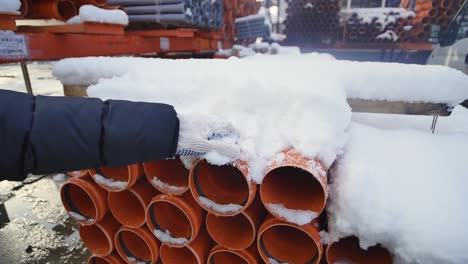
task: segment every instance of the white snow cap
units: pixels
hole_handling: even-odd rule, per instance
[[[121,181],[117,181],[113,179],[107,178],[101,175],[97,174],[96,173],[93,177],[96,182],[97,183],[108,187],[114,189],[123,189],[127,187],[128,186],[128,182]]]
[[[128,25],[129,21],[128,16],[124,11],[118,9],[114,10],[103,9],[92,5],[82,5],[79,10],[79,15],[72,18],[67,21],[68,24],[76,24],[84,22],[92,22],[112,24]]]
[[[271,204],[267,204],[268,209],[272,211],[275,214],[285,219],[289,222],[294,223],[298,225],[304,225],[309,223],[319,215],[315,212],[307,210],[303,210],[291,209],[287,208],[282,204],[275,204],[269,203]]]
[[[0,13],[11,13],[16,14],[19,12],[17,12],[20,8],[21,4],[20,0],[0,0]]]
[[[158,238],[161,242],[166,243],[174,244],[183,245],[188,243],[188,239],[184,238],[176,238],[172,237],[170,232],[167,229],[165,232],[160,230],[153,230],[154,235]]]
[[[359,236],[361,247],[365,248],[380,243],[387,248],[405,263],[468,263],[467,247],[468,243],[468,205],[468,193],[465,189],[468,185],[466,152],[468,148],[468,134],[451,134],[437,135],[411,130],[382,130],[353,123],[351,127],[351,136],[343,156],[338,162],[336,170],[332,174],[331,184],[329,185],[330,201],[328,209],[329,229],[333,237]]]
[[[202,204],[218,212],[225,213],[237,212],[241,210],[242,210],[243,207],[241,205],[235,204],[218,204],[215,202],[205,197],[200,196],[198,199]]]

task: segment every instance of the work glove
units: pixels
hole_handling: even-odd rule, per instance
[[[187,115],[178,115],[180,122],[179,138],[176,155],[185,156],[201,156],[213,152],[223,156],[228,157],[232,160],[239,159],[241,154],[240,148],[238,144],[239,132],[228,122],[218,120],[207,116]]]

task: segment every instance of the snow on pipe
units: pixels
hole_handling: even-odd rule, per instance
[[[111,254],[106,256],[98,256],[94,255],[89,258],[87,264],[123,264],[127,263],[115,252]]]
[[[188,191],[189,187],[189,170],[186,169],[181,160],[177,157],[178,158],[144,163],[143,165],[146,176],[149,182],[158,190],[163,193],[170,195],[180,195]]]
[[[162,244],[160,250],[160,258],[164,264],[178,264],[182,263],[187,264],[202,264],[207,263],[206,261],[212,244],[209,236],[205,228],[202,228],[197,236],[194,241],[182,248],[178,247],[172,247],[167,244]]]
[[[209,164],[206,160],[199,160],[191,169],[189,178],[190,190],[197,203],[203,208],[214,215],[223,216],[233,216],[239,214],[249,206],[254,200],[257,189],[257,185],[247,178],[247,165],[244,163],[237,163],[233,165],[228,165],[218,166]]]
[[[206,218],[206,225],[208,232],[215,242],[227,249],[234,250],[242,250],[246,249],[254,243],[256,236],[257,230],[264,219],[266,212],[259,197],[257,196],[250,206],[239,214],[234,216],[223,217],[214,215],[209,213]]]
[[[147,227],[133,228],[122,226],[116,234],[115,239],[115,245],[118,252],[120,256],[128,263],[132,264],[145,263],[149,263],[154,264],[158,261],[159,257],[159,248],[160,244],[158,240],[152,235],[150,231]]]
[[[47,19],[55,19],[65,21],[78,14],[78,10],[74,2],[70,0],[45,0],[41,1],[29,1],[29,9],[27,14],[24,18]]]
[[[270,215],[261,226],[257,238],[257,245],[261,258],[267,263],[304,263],[315,264],[319,263],[322,255],[323,249],[316,225],[319,226],[315,221],[306,225],[301,226],[285,222],[271,216]]]
[[[146,211],[146,220],[148,226],[153,233],[160,241],[173,247],[183,247],[194,241],[199,233],[201,227],[203,223],[204,216],[204,212],[196,202],[188,191],[183,197],[171,196],[164,194],[160,194],[153,198]]]
[[[107,5],[112,6],[137,6],[144,5],[142,6],[149,5],[156,5],[154,4],[163,5],[172,4],[185,3],[189,5],[193,5],[191,0],[107,0]]]
[[[109,192],[108,197],[108,204],[111,212],[120,224],[135,228],[143,226],[146,222],[146,209],[153,197],[158,194],[158,191],[152,187],[145,177],[142,177],[132,188],[118,192]]]
[[[65,209],[71,217],[83,225],[91,225],[102,220],[108,211],[107,196],[107,191],[101,187],[95,184],[91,177],[87,176],[82,178],[72,178],[62,185],[60,190],[61,200]]]
[[[258,251],[256,245],[253,245],[246,250],[232,250],[224,248],[220,245],[216,245],[211,251],[209,255],[207,263],[214,264],[236,263],[249,264],[258,264],[259,256]]]
[[[80,237],[85,246],[96,256],[106,256],[112,253],[114,249],[114,240],[116,232],[120,229],[120,225],[109,212],[102,220],[97,223],[93,225],[80,225],[79,230]]]
[[[89,170],[90,175],[92,176],[96,183],[105,189],[112,192],[116,192],[124,190],[130,188],[142,177],[144,173],[143,168],[141,164],[133,164],[133,165],[117,167],[103,167]]]
[[[391,254],[384,248],[380,246],[374,246],[370,247],[366,250],[362,249],[359,244],[359,239],[356,237],[347,237],[331,244],[327,247],[326,254],[326,258],[328,263],[349,263],[372,264],[378,263],[381,264],[389,264],[394,263]]]
[[[327,173],[328,169],[318,160],[306,158],[292,149],[290,149],[284,152],[279,153],[267,172],[260,187],[260,196],[264,205],[269,212],[276,217],[282,220],[300,225],[308,224],[319,215],[324,210],[327,198]]]
[[[132,6],[124,7],[125,12],[130,15],[141,14],[153,14],[174,13],[185,13],[188,7],[183,3],[177,3],[179,4],[160,5],[138,6]]]
[[[77,171],[66,172],[68,173],[66,174],[72,177],[79,178],[89,176],[89,174],[88,170],[79,170]]]

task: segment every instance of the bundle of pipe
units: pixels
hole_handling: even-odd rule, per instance
[[[168,25],[212,29],[220,29],[223,24],[223,0],[217,0],[210,1],[192,0],[138,0],[134,1],[130,0],[108,0],[108,6],[121,6],[128,13],[130,23],[155,23],[164,25]]]
[[[387,13],[383,12],[374,14],[368,14],[364,17],[357,12],[350,13],[346,21],[344,38],[348,42],[357,42],[361,43],[374,42],[397,42],[408,41],[405,37],[407,32],[413,29],[412,23],[414,14],[410,13],[401,14],[400,12],[391,11]]]
[[[254,41],[258,38],[268,38],[271,33],[271,29],[269,24],[268,24],[264,15],[252,15],[249,16],[238,18],[235,21],[236,39],[239,41]]]
[[[236,38],[235,25],[235,19],[241,17],[249,16],[255,14],[257,14],[260,8],[260,3],[255,0],[223,0],[224,20],[224,24],[222,30],[225,40],[233,40]]]
[[[78,14],[78,7],[75,1],[71,0],[22,0],[20,12],[21,12],[20,18],[35,19],[55,19],[65,21]]]
[[[204,160],[199,160],[188,170],[179,158],[130,165],[125,167],[107,167],[69,172],[70,178],[60,189],[62,202],[69,215],[80,224],[79,233],[84,244],[92,253],[88,263],[130,264],[145,263],[166,263],[170,264],[189,263],[199,264],[206,263],[216,264],[235,263],[257,264],[262,262],[271,263],[306,263],[319,264],[323,255],[323,247],[319,234],[320,226],[317,218],[324,210],[327,197],[327,169],[319,160],[307,158],[291,149],[278,154],[268,169],[260,187],[248,177],[248,164],[241,162],[219,166],[213,165]],[[329,246],[325,257],[333,262],[350,260],[354,263],[391,263],[391,256],[381,247],[364,251],[357,246],[355,240],[345,239]]]
[[[407,41],[420,42],[424,42],[429,39],[431,25],[438,25],[443,30],[445,30],[450,22],[453,18],[463,2],[462,0],[416,0],[414,8],[415,16],[413,20],[413,30],[407,33],[404,37]],[[409,0],[403,0],[400,6],[404,8],[411,9],[410,2]]]
[[[327,44],[333,43],[338,37],[340,30],[339,21],[340,1],[336,0],[289,0],[287,10],[286,8],[287,17],[285,21],[285,28],[284,33],[287,37],[286,42],[292,45],[299,45],[308,43]]]

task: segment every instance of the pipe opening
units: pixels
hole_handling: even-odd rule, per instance
[[[281,205],[288,209],[310,211],[318,214],[323,210],[326,200],[326,194],[324,189],[318,179],[312,174],[297,167],[286,166],[277,168],[269,172],[265,177],[260,187],[260,195],[265,206],[271,210],[271,205]]]
[[[207,229],[212,238],[219,244],[227,248],[235,250],[240,250],[248,248],[252,243],[255,239],[255,228],[246,216],[242,213],[235,216],[227,217],[221,217],[210,214],[207,215],[206,222]]]
[[[110,209],[114,217],[123,225],[131,227],[139,227],[145,223],[145,207],[141,200],[131,191],[129,190],[124,190],[120,192],[110,192],[108,196],[109,209]]]
[[[370,247],[366,250],[362,249],[359,245],[359,239],[353,236],[342,239],[330,245],[327,251],[326,256],[328,263],[335,263],[339,262],[367,264],[379,263],[380,264],[391,264],[393,261],[390,253],[384,248],[378,245]]]
[[[72,217],[79,221],[93,220],[97,218],[97,207],[89,193],[81,187],[73,183],[68,182],[63,186],[61,194],[63,203],[66,210],[68,212],[72,215]]]
[[[198,194],[218,204],[224,205],[228,204],[245,205],[249,197],[249,188],[247,180],[240,170],[230,165],[225,165],[221,166],[211,165],[206,161],[202,161],[196,165],[194,172],[194,180]]]
[[[139,262],[139,261],[147,263],[151,263],[152,257],[150,248],[145,240],[134,232],[127,230],[122,230],[118,236],[118,242],[120,247],[126,256],[128,261],[133,262]]]
[[[63,19],[63,20],[67,20],[77,15],[77,9],[74,3],[75,2],[73,2],[69,0],[60,0],[58,4],[58,12]]]
[[[154,226],[157,230],[161,231],[174,238],[185,238],[189,241],[191,240],[192,232],[193,232],[192,227],[191,221],[183,211],[175,205],[169,202],[165,201],[157,201],[150,206],[150,213],[151,221]]]
[[[179,158],[175,159],[171,159],[160,161],[153,162],[149,162],[144,164],[144,169],[148,179],[153,185],[157,189],[162,192],[168,194],[181,194],[188,190],[189,186],[189,171],[185,167],[182,162]]]
[[[263,251],[268,257],[279,262],[294,263],[315,263],[319,255],[318,253],[318,249],[313,239],[304,232],[294,227],[287,225],[275,225],[265,230],[259,239],[260,245],[259,250]]]
[[[163,244],[160,249],[160,254],[162,262],[166,264],[178,264],[182,263],[187,264],[199,264],[197,257],[194,254],[190,249],[186,247],[180,248],[171,247],[165,244]]]
[[[97,225],[92,225],[88,226],[80,226],[79,232],[81,239],[87,248],[93,253],[97,255],[102,256],[108,255],[112,248],[112,239]]]
[[[210,256],[210,259],[209,264],[250,264],[250,262],[249,262],[241,256],[233,252],[224,250],[221,250],[214,253]]]

